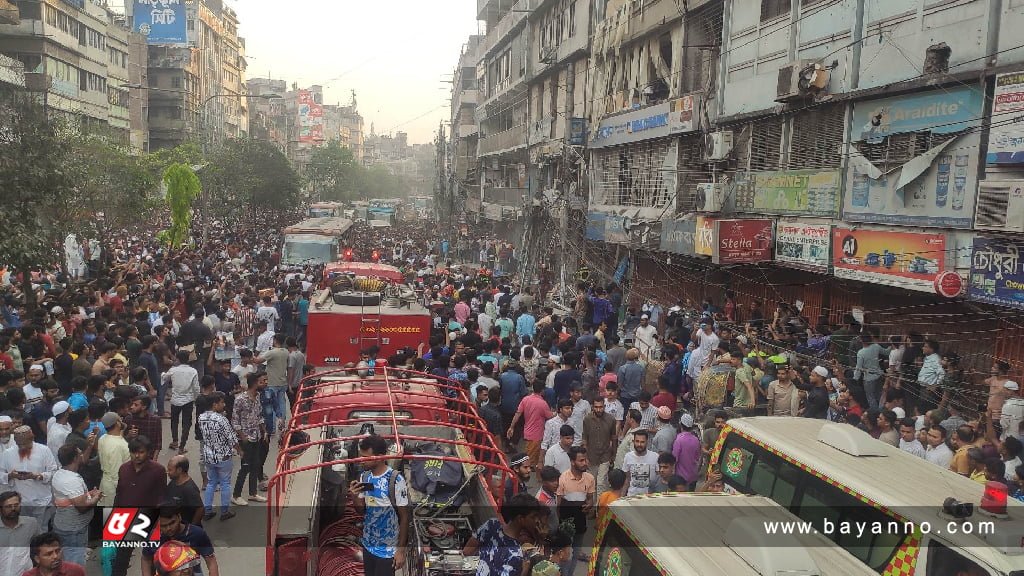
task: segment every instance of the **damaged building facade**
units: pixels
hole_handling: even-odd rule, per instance
[[[1024,127],[1014,121],[1024,104],[1024,52],[1012,34],[1024,19],[1024,4],[994,0],[896,0],[601,0],[589,2],[479,0],[480,15],[489,25],[477,71],[490,96],[482,97],[479,151],[484,199],[490,183],[522,187],[510,200],[523,199],[515,216],[522,220],[528,271],[571,253],[601,279],[624,281],[634,302],[656,295],[666,302],[684,296],[721,302],[727,289],[744,305],[799,301],[805,316],[839,321],[849,310],[889,309],[920,304],[955,307],[967,302],[1024,308],[1024,268],[1016,257],[1024,243]],[[550,49],[549,13],[562,5],[577,27],[570,54]],[[979,344],[1000,351],[1024,333],[1007,325],[999,342]],[[513,46],[510,76],[496,62],[500,44]],[[564,250],[532,250],[532,229]],[[555,18],[556,37],[565,38],[565,18]],[[501,147],[488,140],[504,137]]]

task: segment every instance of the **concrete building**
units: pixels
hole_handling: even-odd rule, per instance
[[[205,0],[187,5],[189,46],[149,46],[148,92],[151,103],[149,110],[150,148],[154,150],[176,146],[188,140],[195,140],[210,148],[228,138],[245,138],[248,133],[248,102],[245,75],[244,40],[238,36],[238,19],[236,13],[220,0]]]
[[[463,47],[458,64],[453,74],[450,141],[449,149],[450,157],[450,177],[448,185],[465,204],[465,211],[474,221],[478,219],[481,212],[481,202],[479,168],[477,155],[479,128],[476,117],[476,110],[480,97],[480,93],[477,73],[478,51],[484,39],[482,35],[472,35]]]
[[[287,81],[264,78],[252,78],[247,81],[247,91],[249,95],[254,97],[250,99],[250,135],[255,139],[273,142],[283,153],[288,149],[289,141],[289,124],[286,117],[287,107],[284,98],[274,99],[263,98],[259,96],[276,95],[284,96],[288,91]]]
[[[14,4],[18,9],[18,23],[12,25],[12,18],[8,17],[5,24],[0,24],[0,52],[19,61],[24,66],[27,87],[40,93],[46,107],[67,114],[87,128],[109,130],[112,136],[125,144],[132,142],[129,94],[122,84],[142,80],[136,69],[133,76],[129,62],[129,46],[132,36],[122,18],[95,2],[61,2],[57,0],[20,0]]]

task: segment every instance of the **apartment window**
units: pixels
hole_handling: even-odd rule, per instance
[[[761,22],[774,19],[790,12],[792,5],[792,0],[761,0]]]
[[[195,27],[195,20],[193,19],[188,19],[187,22],[187,30],[190,31],[194,31]]]
[[[181,88],[182,79],[178,76],[174,76],[173,78],[172,76],[172,88],[178,89]]]
[[[576,4],[575,0],[570,3],[569,10],[569,37],[574,37],[576,33],[576,24],[575,20],[576,8]]]
[[[824,2],[829,1],[827,0],[801,0],[801,7],[805,7],[810,6]]]
[[[83,91],[88,90],[88,73],[83,70],[79,70],[79,89]]]
[[[109,86],[107,90],[108,94],[108,103],[112,106],[124,108],[128,108],[129,96],[127,90],[120,90]]]
[[[183,112],[181,107],[174,107],[170,109],[171,117],[173,119],[179,120],[183,118]]]
[[[58,11],[53,7],[45,4],[45,12],[46,22],[48,25],[55,26],[57,25],[57,17]]]
[[[42,6],[38,1],[32,0],[17,0],[13,3],[19,10],[20,18],[23,20],[42,20]]]

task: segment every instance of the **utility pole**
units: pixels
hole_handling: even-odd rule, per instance
[[[566,266],[568,258],[567,248],[568,226],[568,213],[570,209],[569,197],[570,165],[572,159],[570,138],[574,105],[575,77],[575,61],[570,61],[567,65],[566,96],[565,101],[566,105],[564,117],[563,156],[561,169],[562,179],[562,190],[560,194],[560,201],[562,205],[560,228],[561,232],[560,267],[560,281],[561,289],[560,300],[562,304],[566,305]]]

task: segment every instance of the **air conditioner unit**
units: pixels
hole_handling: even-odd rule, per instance
[[[732,151],[734,140],[734,135],[732,131],[721,131],[717,132],[705,134],[704,161],[716,162],[727,160]]]
[[[988,230],[1011,232],[1024,232],[1024,180],[1008,180],[1006,181],[984,181],[980,183],[977,209],[976,228]]]
[[[808,98],[815,93],[827,87],[830,71],[820,64],[812,60],[798,60],[781,67],[778,74],[777,93],[776,102],[786,102]]]
[[[713,213],[721,212],[723,207],[725,194],[725,185],[722,183],[701,183],[697,185],[695,204],[695,208],[696,212]]]

